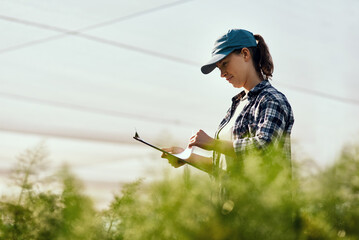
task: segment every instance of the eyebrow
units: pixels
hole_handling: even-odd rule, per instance
[[[227,57],[225,57],[225,58],[216,63],[217,68],[218,67],[222,67],[221,66]]]

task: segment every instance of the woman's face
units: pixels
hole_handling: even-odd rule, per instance
[[[238,88],[244,87],[247,81],[248,63],[248,62],[245,57],[245,53],[243,53],[243,49],[240,54],[236,53],[231,53],[226,57],[220,61],[216,64],[219,69],[221,73],[221,77],[226,78],[227,81],[233,85],[233,87]]]

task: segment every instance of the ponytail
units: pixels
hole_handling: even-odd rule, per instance
[[[263,79],[267,79],[272,77],[272,72],[273,74],[274,67],[271,55],[270,55],[268,47],[265,42],[263,38],[258,34],[254,35],[254,36],[257,41],[257,47],[249,48],[251,53],[253,57],[253,62],[255,69],[260,77]]]

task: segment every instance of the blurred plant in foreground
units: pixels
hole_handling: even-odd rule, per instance
[[[123,187],[121,193],[116,195],[106,210],[100,212],[95,210],[91,200],[82,193],[81,183],[70,174],[65,166],[55,177],[56,182],[60,183],[60,191],[41,191],[35,187],[39,182],[36,171],[47,156],[42,148],[37,148],[21,156],[17,173],[16,184],[20,189],[19,196],[3,198],[0,207],[1,214],[0,223],[0,239],[103,239],[107,240],[132,239],[285,239],[307,240],[312,239],[359,239],[359,161],[359,147],[348,146],[333,165],[310,175],[300,175],[301,165],[295,165],[293,174],[288,161],[275,149],[265,152],[250,152],[242,156],[242,164],[240,168],[229,165],[228,171],[216,179],[205,174],[192,174],[187,171],[182,175],[172,176],[166,173],[161,180],[148,183],[139,180]]]
[[[129,198],[124,193],[122,197],[116,197],[109,208],[110,212],[118,212],[117,221],[121,223],[121,234],[124,239],[295,239],[298,230],[294,226],[293,221],[295,210],[298,207],[292,197],[293,183],[291,179],[291,171],[283,157],[271,151],[272,159],[268,159],[266,155],[259,153],[252,153],[243,157],[245,160],[242,169],[231,169],[231,173],[221,178],[220,182],[214,180],[205,175],[189,175],[184,178],[167,176],[162,180],[151,184],[141,191],[131,191],[131,203],[125,204],[124,198]],[[113,237],[117,229],[113,229]]]
[[[334,165],[328,167],[307,179],[303,179],[302,182],[306,182],[301,190],[304,196],[301,205],[302,224],[306,234],[310,234],[315,239],[359,239],[359,146],[354,146],[348,145],[342,151],[340,156]]]
[[[81,193],[81,185],[70,173],[66,167],[63,167],[56,176],[61,188],[57,189],[57,194],[53,191],[40,191],[38,187],[40,185],[52,184],[50,180],[44,182],[37,178],[39,174],[39,170],[43,170],[43,164],[48,156],[46,150],[42,144],[32,150],[28,150],[23,154],[18,157],[18,163],[15,169],[15,184],[20,190],[18,197],[3,197],[0,206],[1,217],[0,220],[0,239],[12,240],[51,239],[101,239],[102,233],[101,222],[97,221],[96,214],[90,199]]]

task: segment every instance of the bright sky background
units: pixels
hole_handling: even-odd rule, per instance
[[[175,143],[185,146],[192,132],[202,128],[212,136],[230,104],[231,98],[240,91],[221,79],[218,70],[209,75],[202,75],[199,67],[209,59],[215,39],[231,28],[243,28],[262,35],[268,44],[274,61],[275,69],[272,84],[286,95],[294,109],[295,121],[292,135],[294,156],[300,160],[311,158],[321,167],[333,162],[347,142],[358,142],[359,124],[359,74],[357,67],[359,57],[359,2],[355,0],[331,1],[326,0],[276,1],[201,0],[185,1],[139,0],[135,1],[105,0],[0,0],[0,108],[3,112],[0,116],[0,194],[6,192],[7,186],[5,182],[18,154],[44,140],[51,154],[51,161],[54,168],[65,162],[69,163],[74,173],[85,182],[90,193],[100,202],[106,202],[119,185],[143,177],[152,178],[157,175],[158,169],[168,168],[168,164],[159,158],[160,154],[137,143],[132,138],[135,127],[143,139],[154,141],[164,147]]]

